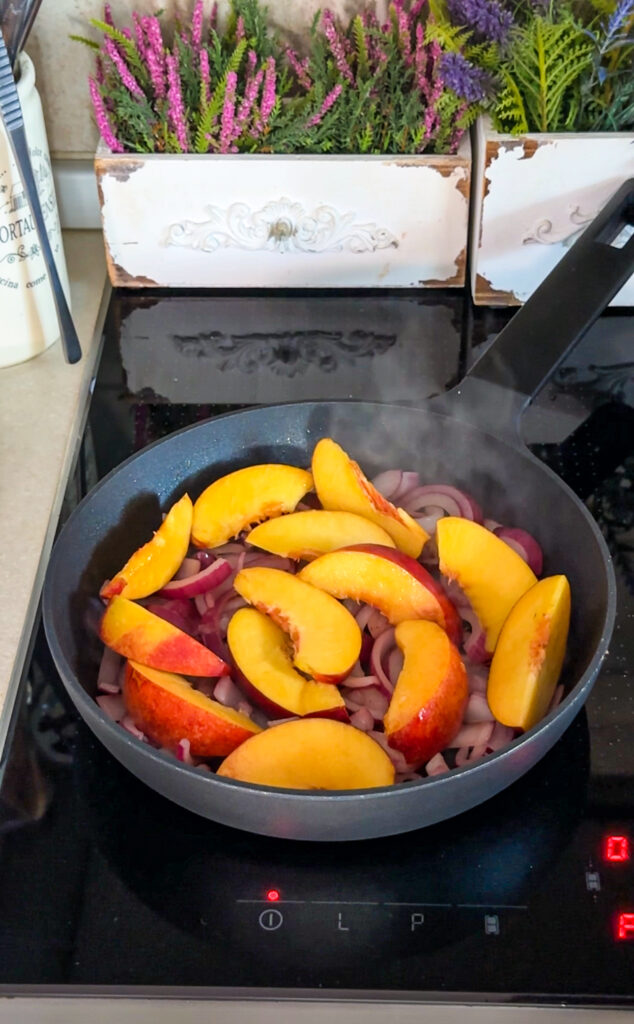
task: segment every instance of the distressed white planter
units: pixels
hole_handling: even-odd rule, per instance
[[[471,232],[471,281],[474,300],[479,305],[516,305],[524,302],[559,261],[587,223],[593,219],[605,202],[627,178],[634,176],[634,133],[534,134],[519,136],[502,135],[493,131],[486,120],[481,119],[475,128],[473,173],[474,181],[473,217]],[[634,275],[614,299],[612,305],[634,306]]]
[[[468,138],[454,156],[411,156],[135,155],[114,155],[102,144],[95,159],[109,272],[113,284],[136,287],[340,288],[345,287],[462,287],[465,282],[471,159]]]

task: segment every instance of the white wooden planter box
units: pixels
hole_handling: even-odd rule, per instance
[[[109,272],[113,284],[134,287],[309,288],[378,287],[462,287],[465,283],[471,162],[470,143],[466,138],[455,156],[397,156],[158,155],[114,154],[101,144],[95,159]]]
[[[634,176],[634,133],[553,134],[501,135],[493,131],[487,119],[481,119],[475,127],[473,172],[474,182],[471,236],[471,281],[474,300],[479,305],[517,305],[523,303],[550,272],[588,222],[592,220],[605,202],[627,178]],[[612,305],[634,306],[634,275],[614,299]]]

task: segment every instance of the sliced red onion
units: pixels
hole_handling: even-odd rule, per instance
[[[355,617],[360,629],[364,630],[368,624],[370,618],[374,615],[376,610],[369,604],[362,604],[360,609],[356,612]]]
[[[190,750],[190,743],[189,739],[181,739],[176,746],[176,758],[183,763],[190,765],[194,765]]]
[[[182,562],[180,567],[173,577],[174,580],[178,580],[185,579],[200,572],[201,568],[201,560],[195,557],[186,557]]]
[[[225,662],[230,663],[231,658],[229,650],[222,636],[220,629],[217,609],[214,607],[207,610],[198,623],[197,635],[201,642]]]
[[[362,689],[369,686],[378,687],[380,682],[376,675],[349,675],[340,685],[350,689]]]
[[[443,774],[449,771],[449,767],[442,753],[438,753],[428,761],[424,767],[427,775],[431,777],[432,776]]]
[[[276,719],[272,719],[268,720],[267,725],[270,728],[289,722],[294,721],[298,721],[300,718],[300,716],[290,716],[284,718]]]
[[[403,773],[395,772],[395,784],[399,784],[409,782],[413,782],[422,781],[422,776],[418,772],[412,771],[408,771]]]
[[[496,520],[488,518],[485,518],[483,524],[485,528],[491,532],[494,532],[503,525]]]
[[[239,710],[241,704],[249,704],[245,700],[244,695],[229,676],[226,675],[221,677],[216,684],[213,695],[214,699],[224,706]]]
[[[395,647],[389,654],[388,658],[387,673],[393,686],[396,686],[396,683],[402,671],[404,663],[404,656],[398,647]]]
[[[374,717],[368,708],[362,707],[350,716],[350,724],[365,732],[371,732],[374,728]]]
[[[388,755],[394,766],[396,773],[403,774],[413,771],[414,767],[406,762],[404,755],[399,751],[391,747],[384,733],[375,730],[367,734],[379,744]]]
[[[462,607],[459,613],[462,619],[470,624],[471,628],[471,633],[465,637],[463,645],[465,652],[471,661],[477,663],[484,663],[490,660],[491,654],[486,651],[486,634],[478,618],[473,609]]]
[[[169,622],[177,628],[191,635],[196,630],[196,624],[194,616],[192,614],[193,609],[190,603],[181,599],[169,600],[159,600],[150,601],[146,606],[148,611]]]
[[[99,669],[97,680],[97,689],[103,693],[114,694],[119,693],[121,688],[120,683],[121,666],[125,664],[124,659],[114,651],[107,647],[104,647]]]
[[[381,493],[389,502],[402,485],[403,472],[401,470],[387,470],[377,475],[371,482],[375,489]]]
[[[237,570],[247,566],[250,568],[273,568],[292,573],[295,571],[295,564],[292,559],[272,554],[266,554],[256,550],[246,552],[243,565],[237,565]]]
[[[517,528],[500,526],[495,529],[494,533],[517,552],[529,566],[536,576],[540,576],[543,569],[543,552],[537,541],[525,530]]]
[[[194,599],[194,603],[199,616],[202,618],[214,603],[212,597],[212,605],[208,603],[206,594],[199,594]]]
[[[353,690],[351,694],[346,693],[344,688],[342,693],[347,708],[353,712],[358,710],[362,707],[366,707],[371,713],[376,721],[381,721],[387,710],[389,702],[388,698],[376,687],[367,687]]]
[[[383,667],[384,663],[388,661],[391,649],[395,646],[395,631],[393,627],[387,627],[378,637],[375,641],[370,656],[370,664],[371,670],[380,682],[380,690],[388,699],[391,695],[394,687],[392,680]]]
[[[147,742],[147,737],[135,724],[129,715],[126,715],[121,719],[119,724],[131,734],[142,741]]]
[[[469,757],[470,747],[464,746],[457,749],[455,756],[455,766],[460,767],[467,763]]]
[[[485,694],[480,692],[474,692],[470,694],[463,718],[463,723],[466,724],[494,721],[494,716],[490,709]]]
[[[463,724],[457,733],[448,745],[448,748],[454,748],[469,747],[490,744],[491,737],[495,726],[499,724],[491,721],[477,723]]]
[[[552,711],[560,704],[563,697],[564,692],[564,688],[563,684],[559,684],[556,688],[554,692],[553,697],[550,704],[548,708],[548,712]]]
[[[481,744],[481,745],[473,747],[470,752],[467,759],[469,762],[477,760],[486,755],[488,751],[488,747],[487,744]]]
[[[440,581],[442,587],[446,595],[458,610],[471,607],[469,599],[459,585],[455,580],[448,580],[443,576]]]
[[[486,745],[487,752],[493,752],[507,745],[514,738],[515,732],[513,728],[505,726],[498,722],[495,722],[494,727]]]
[[[191,681],[194,688],[206,696],[212,698],[217,681],[217,677],[192,677]]]
[[[444,517],[445,513],[443,509],[433,506],[427,510],[426,514],[413,517],[418,524],[431,536],[435,532],[439,519]]]
[[[389,620],[377,609],[372,609],[372,613],[368,619],[367,628],[372,637],[376,639],[383,633],[390,628]]]
[[[110,693],[102,695],[97,695],[96,701],[105,714],[114,722],[120,722],[126,714],[126,709],[123,697],[120,693]]]
[[[399,486],[393,495],[391,501],[400,505],[408,500],[408,495],[415,489],[419,487],[420,483],[420,478],[418,472],[403,471],[401,477],[401,481]]]
[[[160,596],[179,598],[194,598],[207,592],[220,584],[232,574],[232,567],[226,559],[220,558],[210,564],[206,568],[200,569],[200,563],[195,560],[199,567],[199,571],[185,578],[172,580],[159,591]]]
[[[467,658],[464,663],[467,671],[467,676],[469,691],[471,693],[479,693],[486,694],[488,682],[489,668],[482,664],[472,664]]]
[[[420,515],[432,505],[444,509],[446,513],[452,516],[458,516],[469,519],[478,523],[482,523],[482,511],[479,505],[471,495],[450,485],[434,484],[416,488],[407,495],[407,500],[403,505],[404,509],[411,515],[415,517]]]

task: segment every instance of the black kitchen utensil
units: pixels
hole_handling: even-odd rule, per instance
[[[555,744],[587,699],[608,646],[615,615],[615,581],[609,554],[598,526],[575,494],[524,447],[518,430],[523,409],[628,278],[634,267],[634,181],[626,182],[460,385],[416,408],[365,402],[311,402],[240,411],[179,431],[129,459],[110,474],[84,499],[65,525],[55,545],[45,580],[43,610],[47,638],[63,682],[83,718],[112,754],[144,782],[182,806],[208,818],[252,832],[310,840],[350,840],[405,832],[443,820],[477,805],[518,779]],[[317,439],[332,435],[371,475],[392,465],[418,470],[424,480],[444,479],[482,499],[490,516],[526,528],[537,536],[546,554],[544,573],[566,573],[571,584],[573,609],[567,659],[562,678],[567,693],[562,703],[533,728],[496,753],[447,774],[376,790],[324,792],[273,789],[227,780],[185,765],[133,737],[107,718],[95,702],[96,672],[84,626],[85,608],[102,583],[156,527],[160,512],[186,491],[195,497],[213,479],[247,464],[276,461],[307,465]]]

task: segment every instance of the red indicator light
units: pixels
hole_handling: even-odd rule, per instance
[[[634,913],[619,913],[617,920],[617,940],[634,940]]]
[[[269,889],[266,894],[266,899],[271,902],[277,902],[280,898],[280,894],[279,890],[275,889]]]
[[[630,844],[627,836],[617,835],[606,836],[604,848],[604,856],[606,861],[611,862],[624,862],[630,860]]]

